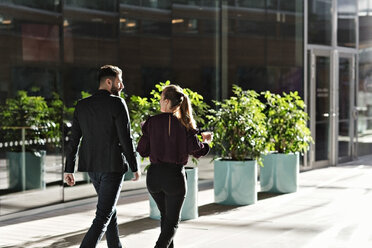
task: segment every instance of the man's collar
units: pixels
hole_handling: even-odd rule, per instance
[[[104,89],[100,89],[95,93],[98,94],[105,94],[110,95],[111,94],[108,90]]]

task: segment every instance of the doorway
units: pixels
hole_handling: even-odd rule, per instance
[[[315,144],[311,145],[308,159],[310,168],[314,168],[327,166],[351,160],[355,152],[353,142],[354,138],[355,120],[353,113],[355,102],[355,55],[351,54],[336,53],[330,49],[311,49],[308,54],[309,56],[309,96],[308,103],[310,118],[310,127]]]

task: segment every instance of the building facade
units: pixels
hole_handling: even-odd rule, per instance
[[[243,89],[268,90],[278,93],[297,90],[305,100],[310,118],[309,125],[315,141],[310,150],[302,159],[302,169],[306,170],[340,163],[372,152],[372,0],[142,0],[34,0],[0,0],[0,103],[3,115],[0,132],[0,215],[5,215],[23,210],[86,197],[95,194],[78,188],[87,186],[89,180],[84,173],[77,173],[78,187],[70,188],[63,186],[63,156],[74,103],[82,97],[82,92],[94,93],[98,86],[96,75],[97,68],[105,64],[114,64],[122,68],[126,95],[148,96],[156,83],[168,80],[201,93],[209,104],[214,99],[223,99],[230,96],[232,84],[240,85]],[[46,104],[53,112],[45,119],[42,114]]]

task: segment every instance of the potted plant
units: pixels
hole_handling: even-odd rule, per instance
[[[162,91],[165,86],[170,84],[170,80],[163,83],[161,82],[155,85],[155,89],[151,91],[150,95],[151,95],[150,99],[138,96],[132,96],[131,99],[129,108],[131,109],[131,124],[133,131],[133,135],[137,144],[140,137],[141,131],[141,123],[145,121],[147,118],[160,112],[160,107],[159,103]],[[187,176],[187,195],[181,211],[181,220],[194,219],[198,217],[198,203],[197,199],[198,191],[198,167],[186,167],[185,169]],[[204,127],[205,123],[203,117],[207,112],[209,106],[203,102],[203,97],[197,93],[187,88],[184,88],[184,93],[188,95],[195,113],[194,117],[198,127]],[[156,219],[160,219],[160,213],[154,200],[149,195],[150,205],[150,218]],[[192,161],[197,165],[197,159],[193,158]]]
[[[40,96],[29,96],[26,91],[18,91],[16,97],[7,99],[5,104],[0,109],[0,122],[2,126],[1,131],[2,142],[6,150],[9,172],[10,191],[17,191],[41,188],[45,188],[44,173],[44,163],[46,154],[45,147],[48,140],[56,137],[59,133],[55,122],[49,118],[49,108],[44,98]]]
[[[213,142],[213,147],[219,157],[214,163],[214,197],[216,203],[228,205],[246,205],[255,203],[257,200],[257,192],[256,188],[257,178],[257,162],[261,165],[261,153],[265,152],[266,142],[266,119],[263,113],[264,105],[258,98],[259,94],[252,90],[244,91],[239,86],[233,85],[233,96],[220,102],[215,100],[217,110],[211,110],[209,117],[209,126],[214,135]]]
[[[310,130],[307,126],[308,116],[304,110],[305,104],[297,92],[283,93],[283,95],[273,94],[267,91],[263,93],[266,100],[266,107],[265,111],[267,118],[268,150],[272,152],[263,157],[263,166],[260,171],[260,183],[262,191],[282,193],[288,193],[297,191],[298,186],[299,162],[299,153],[307,150],[312,139]]]

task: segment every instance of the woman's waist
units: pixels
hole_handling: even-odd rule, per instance
[[[159,162],[159,161],[157,162],[151,162],[151,166],[158,166],[167,167],[174,168],[178,168],[182,169],[184,166],[183,164],[175,163],[163,162]]]

